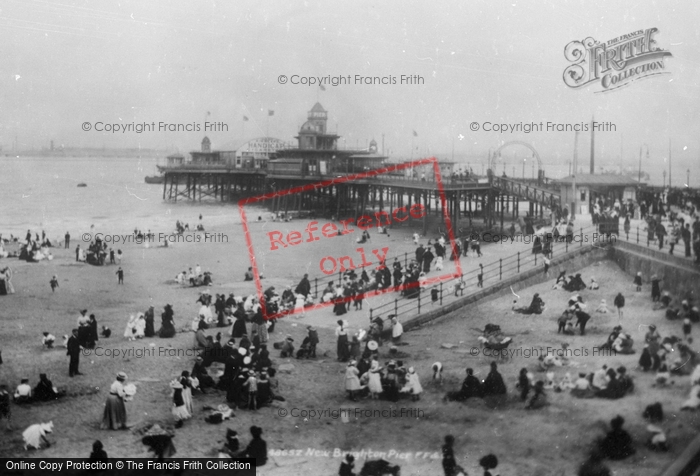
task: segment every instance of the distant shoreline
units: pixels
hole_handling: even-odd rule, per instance
[[[68,158],[81,158],[85,157],[102,158],[162,158],[172,153],[172,150],[144,149],[83,148],[63,148],[65,149],[44,150],[6,151],[4,150],[0,151],[0,157],[8,157],[13,158],[18,157],[45,157]]]

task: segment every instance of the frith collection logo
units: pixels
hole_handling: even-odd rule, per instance
[[[579,88],[599,82],[600,89],[594,93],[608,92],[624,87],[637,80],[663,74],[670,74],[665,68],[664,57],[673,57],[671,53],[657,46],[654,36],[658,32],[657,28],[644,29],[612,39],[606,42],[601,42],[589,37],[581,41],[573,41],[566,45],[564,52],[566,60],[572,63],[564,70],[563,79],[566,85],[572,88]]]

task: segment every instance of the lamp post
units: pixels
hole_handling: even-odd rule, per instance
[[[686,187],[689,188],[690,188],[689,185],[689,179],[690,169],[687,169],[687,174]]]
[[[523,162],[522,173],[522,177],[524,180],[525,176],[525,168],[526,160],[528,159],[524,158]]]
[[[663,185],[664,189],[666,185],[666,177],[667,173],[665,169],[663,172]]]

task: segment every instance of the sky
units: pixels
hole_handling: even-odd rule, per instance
[[[658,179],[671,157],[674,176],[685,179],[687,168],[700,184],[700,27],[700,1],[508,1],[454,0],[437,2],[344,0],[322,1],[238,0],[234,2],[169,0],[140,1],[0,0],[0,82],[0,144],[4,150],[48,147],[50,142],[68,147],[153,148],[186,151],[197,149],[205,133],[215,149],[231,149],[251,138],[269,136],[291,142],[317,100],[329,111],[329,130],[342,136],[339,146],[364,148],[374,138],[392,158],[415,158],[432,155],[448,159],[454,156],[475,166],[507,141],[524,141],[537,150],[545,171],[565,170],[574,153],[575,132],[484,132],[483,123],[564,123],[611,122],[616,130],[595,134],[596,165],[636,167],[643,146],[643,169]],[[596,95],[596,87],[568,88],[561,77],[568,64],[563,49],[569,42],[590,37],[604,42],[630,32],[657,27],[656,44],[673,55],[664,60],[666,74],[636,82],[619,90]],[[422,76],[423,84],[359,84],[318,87],[290,83],[293,76],[357,76],[377,77]],[[162,123],[203,125],[204,121],[224,123],[228,130],[204,132],[98,132],[94,124]],[[532,152],[521,146],[509,146],[501,152],[508,170],[533,163]],[[590,152],[590,133],[578,134],[579,166],[587,169]],[[472,121],[481,125],[477,133],[469,129]],[[91,131],[81,129],[84,122],[91,123]],[[281,75],[288,77],[286,85],[278,82]]]

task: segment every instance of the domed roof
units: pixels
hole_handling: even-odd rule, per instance
[[[307,121],[307,122],[303,124],[300,130],[300,132],[309,133],[320,133],[319,127],[315,122],[311,121]]]

